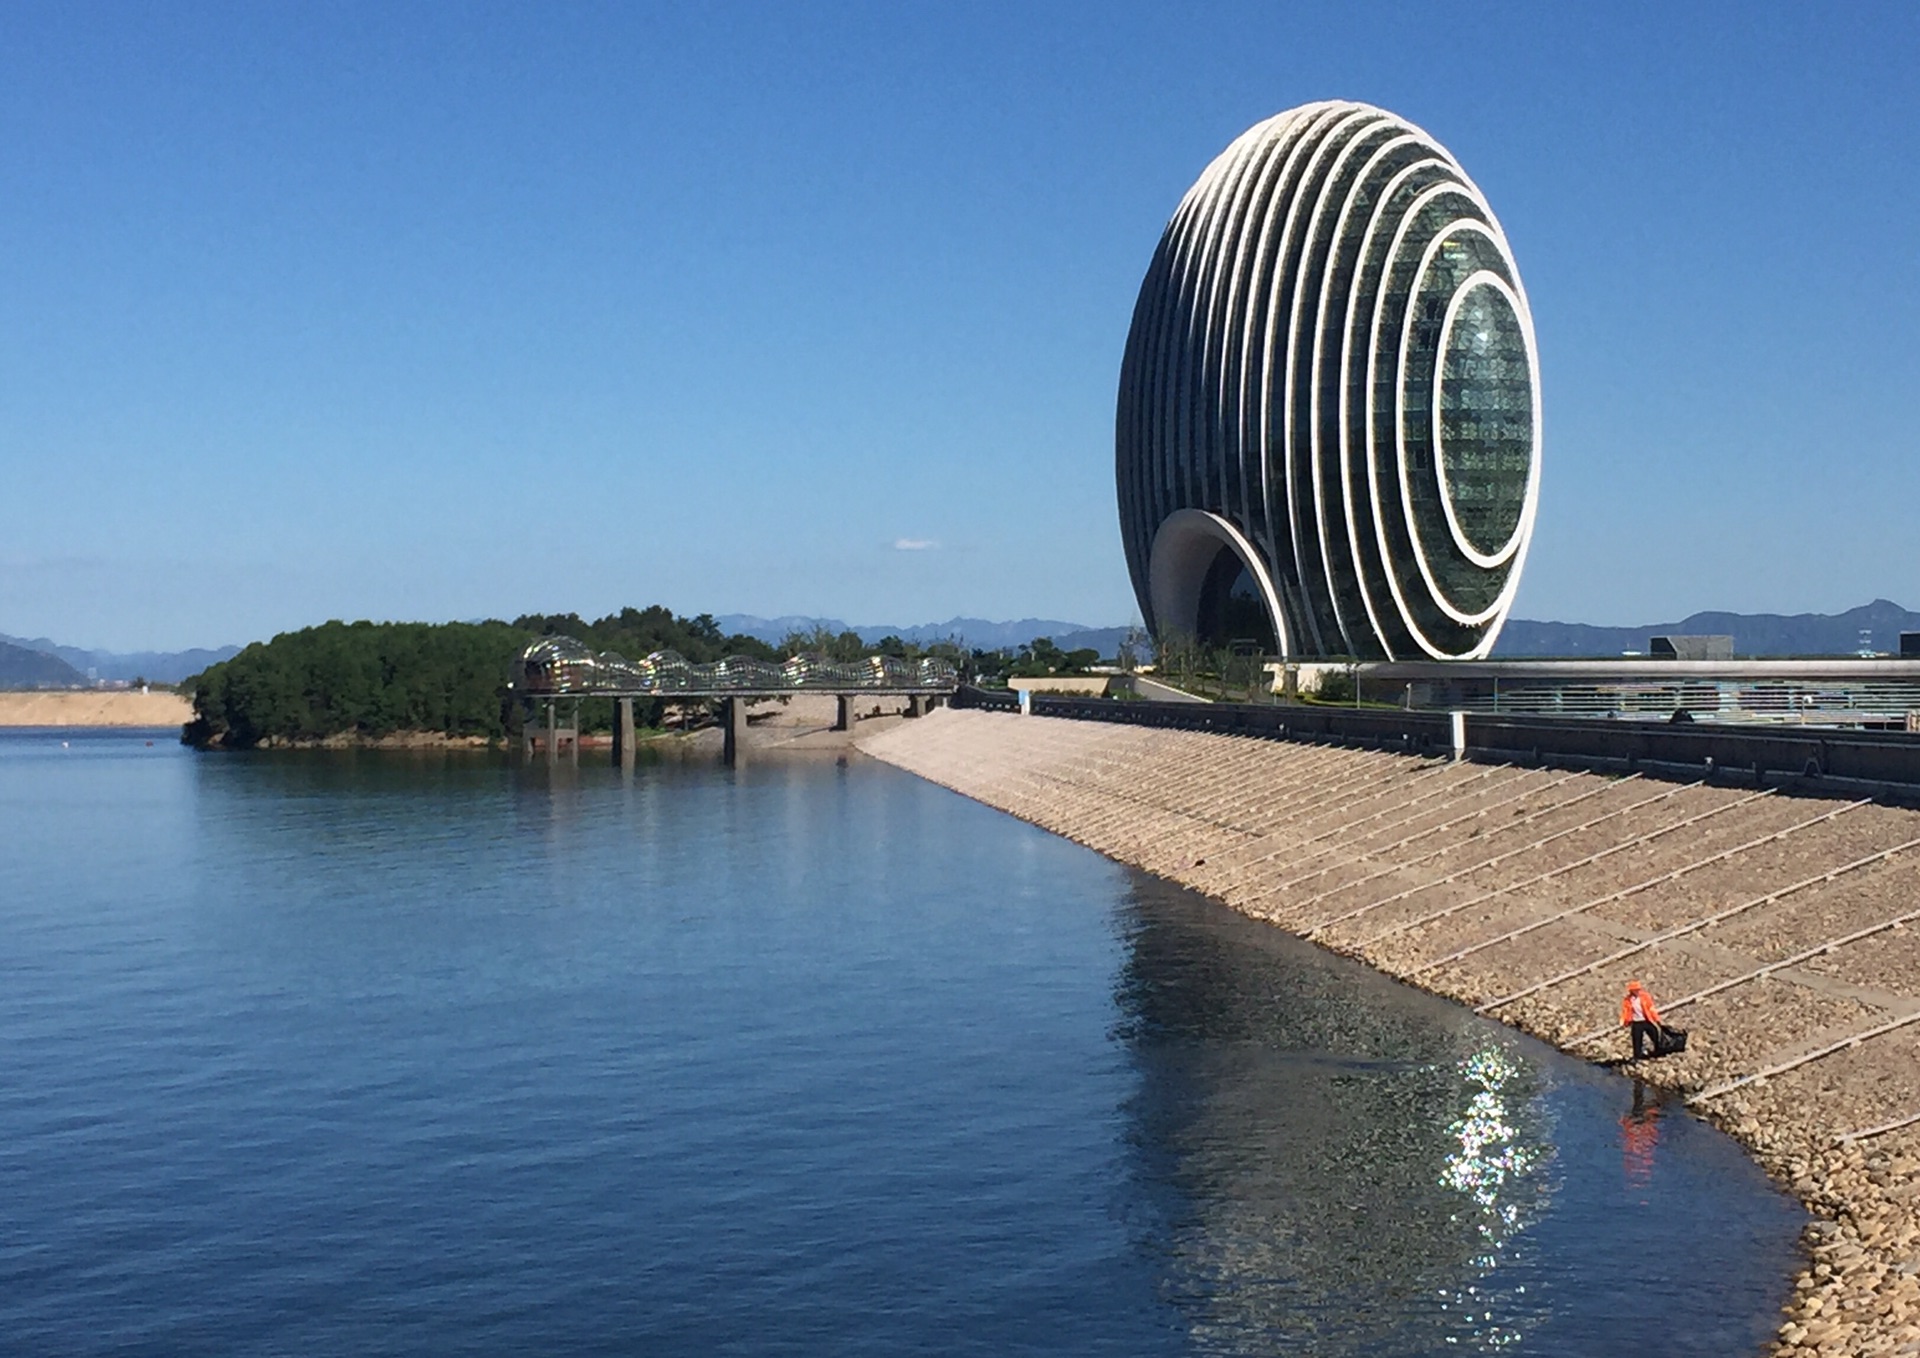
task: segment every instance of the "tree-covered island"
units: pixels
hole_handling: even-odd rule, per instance
[[[200,748],[291,747],[404,740],[492,743],[517,734],[522,713],[510,689],[516,659],[528,644],[544,635],[572,636],[594,648],[636,657],[669,648],[698,663],[736,654],[772,658],[776,650],[753,637],[723,635],[710,616],[682,617],[661,606],[624,610],[589,623],[575,614],[531,614],[509,622],[419,623],[329,622],[255,643],[189,681],[195,717],[183,730],[183,741]]]
[[[776,659],[805,651],[845,660],[874,652],[912,657],[936,653],[962,662],[969,658],[950,642],[923,647],[890,636],[869,647],[853,632],[795,633],[775,647],[749,635],[724,635],[709,614],[685,618],[657,604],[588,621],[573,613],[524,615],[510,622],[442,623],[329,622],[255,643],[183,684],[195,711],[181,738],[194,747],[236,749],[389,743],[495,743],[518,736],[523,712],[511,689],[516,660],[527,645],[543,636],[568,635],[595,649],[635,658],[671,649],[696,664],[731,656]],[[610,699],[582,702],[583,730],[609,730],[613,713]],[[639,703],[635,719],[644,727],[662,725],[664,703]]]

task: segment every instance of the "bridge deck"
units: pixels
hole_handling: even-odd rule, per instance
[[[798,655],[776,663],[740,655],[698,665],[671,651],[660,651],[634,662],[612,652],[597,653],[571,637],[548,637],[529,646],[522,655],[516,692],[531,699],[577,698],[770,698],[803,693],[834,695],[929,696],[953,694],[960,680],[951,662],[937,657],[914,659],[876,655],[850,661],[835,661],[820,655]]]
[[[957,683],[948,684],[867,686],[813,684],[794,687],[725,688],[715,686],[687,689],[665,689],[609,686],[573,689],[537,689],[516,686],[515,693],[532,700],[605,698],[654,699],[668,700],[729,698],[768,699],[806,694],[831,697],[850,696],[898,697],[951,695],[956,691]]]

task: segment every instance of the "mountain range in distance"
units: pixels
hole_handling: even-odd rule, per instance
[[[1838,614],[1743,614],[1721,611],[1701,611],[1676,622],[1658,622],[1622,627],[1509,618],[1496,643],[1495,658],[1599,658],[1646,652],[1652,635],[1732,635],[1736,656],[1843,656],[1868,650],[1897,655],[1902,632],[1920,632],[1920,614],[1880,599]],[[1063,650],[1091,648],[1111,657],[1131,629],[1126,627],[1099,628],[1066,621],[1031,618],[1010,622],[958,617],[945,622],[916,625],[848,625],[837,619],[796,616],[769,618],[734,613],[714,618],[723,632],[745,634],[775,644],[796,632],[807,633],[821,626],[835,633],[852,630],[870,645],[889,635],[920,644],[957,638],[971,649],[996,650],[1022,647],[1038,637],[1047,637]]]
[[[1004,622],[958,616],[945,622],[913,625],[883,624],[847,624],[840,619],[793,615],[771,618],[732,613],[713,619],[723,633],[745,635],[776,645],[795,633],[807,634],[821,627],[835,634],[852,630],[870,645],[890,636],[921,645],[955,639],[969,649],[988,650],[1017,649],[1043,636],[1064,650],[1091,648],[1111,657],[1131,629],[1127,627],[1090,627],[1085,624],[1036,617]]]
[[[1920,615],[1882,598],[1838,614],[1743,614],[1720,611],[1698,612],[1676,622],[1619,627],[1510,618],[1497,641],[1495,658],[1616,657],[1627,652],[1645,653],[1652,635],[1731,635],[1736,656],[1842,656],[1866,650],[1897,655],[1902,632],[1920,632]],[[776,645],[795,633],[853,631],[871,645],[890,635],[919,644],[955,639],[973,650],[1014,650],[1044,636],[1063,650],[1092,649],[1102,656],[1113,656],[1132,627],[1095,627],[1058,619],[1026,618],[1009,622],[959,616],[939,623],[849,625],[836,618],[793,615],[769,618],[732,613],[713,619],[723,633],[748,635]],[[75,688],[140,679],[174,685],[237,653],[239,647],[199,648],[173,652],[105,652],[61,645],[46,638],[27,639],[0,634],[0,688]]]
[[[1882,598],[1838,614],[1743,614],[1719,611],[1697,612],[1677,622],[1620,627],[1510,619],[1496,642],[1494,658],[1617,657],[1626,652],[1646,652],[1650,637],[1658,635],[1731,635],[1736,656],[1852,656],[1864,650],[1898,655],[1902,632],[1920,632],[1920,615]]]
[[[85,686],[88,682],[84,674],[56,655],[0,639],[0,688],[71,688]]]
[[[90,650],[58,644],[45,637],[29,639],[0,634],[0,687],[35,687],[58,688],[86,687],[98,682],[128,682],[137,679],[163,684],[176,684],[237,653],[240,647],[198,648],[175,652],[145,652],[123,653]]]

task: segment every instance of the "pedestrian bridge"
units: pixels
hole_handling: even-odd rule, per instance
[[[842,662],[804,653],[777,663],[736,656],[705,664],[692,663],[668,649],[633,662],[613,652],[596,652],[573,638],[551,636],[529,646],[521,656],[519,689],[528,696],[705,698],[738,696],[769,697],[805,692],[899,695],[951,695],[958,685],[958,672],[950,662],[936,657],[914,660],[878,655]]]
[[[853,730],[855,701],[868,696],[904,696],[910,700],[909,713],[915,717],[956,692],[960,676],[951,662],[940,658],[906,659],[875,654],[852,661],[835,661],[819,655],[797,655],[779,663],[738,656],[698,665],[668,649],[632,661],[614,652],[596,652],[575,638],[554,636],[533,643],[521,654],[514,689],[531,707],[544,707],[544,724],[526,726],[526,749],[543,744],[550,761],[564,744],[578,754],[580,700],[607,697],[615,701],[614,761],[631,763],[635,747],[633,702],[638,698],[678,701],[721,700],[726,762],[736,763],[745,729],[747,701],[807,693],[839,696],[838,730]],[[561,725],[561,700],[571,700],[570,725]]]

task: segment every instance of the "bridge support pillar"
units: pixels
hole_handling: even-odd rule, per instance
[[[838,715],[833,729],[837,731],[853,732],[856,719],[855,696],[850,694],[840,694],[838,698]]]
[[[558,756],[557,701],[550,698],[546,703],[545,720],[545,730],[546,758],[549,765],[556,765]]]
[[[613,738],[612,763],[618,768],[631,769],[636,761],[634,699],[630,697],[622,697],[615,700],[616,709]]]
[[[929,709],[927,696],[923,694],[916,694],[910,696],[907,716],[913,718],[925,717]]]
[[[722,702],[722,723],[724,734],[723,755],[724,763],[730,767],[736,767],[742,762],[744,755],[744,739],[746,732],[746,700],[738,697],[727,697]]]

